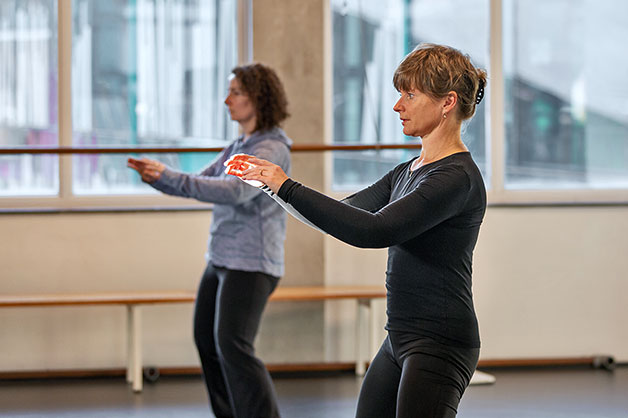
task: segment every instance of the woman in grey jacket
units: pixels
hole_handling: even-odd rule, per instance
[[[259,418],[280,416],[271,379],[263,363],[255,356],[253,344],[265,305],[284,271],[284,244],[286,225],[286,213],[264,192],[224,173],[224,162],[234,154],[243,153],[272,161],[288,172],[290,168],[290,147],[292,142],[278,125],[288,117],[287,102],[282,84],[273,70],[260,63],[233,68],[226,104],[232,119],[240,124],[242,135],[225,149],[212,164],[196,175],[177,172],[154,160],[129,158],[128,166],[140,174],[144,182],[167,194],[193,198],[201,201],[214,203],[207,258],[208,264],[199,286],[194,317],[194,335],[212,408],[217,417]]]

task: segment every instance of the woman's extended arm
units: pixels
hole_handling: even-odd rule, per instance
[[[302,215],[319,228],[344,242],[358,247],[371,248],[382,248],[401,243],[417,236],[458,213],[466,201],[470,184],[466,173],[460,168],[453,166],[440,167],[429,172],[412,192],[374,212],[354,207],[326,196],[288,178],[285,174],[279,173],[277,166],[255,158],[247,160],[256,166],[243,172],[243,178],[264,181],[271,189],[276,188],[276,193],[282,200],[291,205]]]
[[[409,194],[391,203],[374,213],[350,206],[330,198],[291,180],[287,180],[282,186],[278,194],[283,200],[292,205],[304,216],[321,229],[344,242],[358,247],[369,248],[383,248],[402,243],[417,236],[458,213],[467,198],[469,183],[465,173],[460,171],[435,170]]]
[[[269,196],[278,204],[288,213],[296,219],[308,226],[322,233],[326,234],[326,232],[322,230],[312,223],[296,210],[293,206],[289,204],[284,201],[279,197],[268,187],[268,186],[264,185],[259,188],[263,191]]]
[[[156,189],[170,195],[192,198],[205,202],[221,204],[239,204],[255,198],[262,192],[258,189],[247,185],[233,177],[218,176],[217,173],[222,174],[222,163],[216,160],[212,165],[204,170],[199,174],[188,174],[171,169],[160,163],[162,167],[159,173],[155,178],[143,179]],[[275,160],[281,156],[288,156],[288,150],[282,142],[268,140],[260,142],[255,149],[255,154],[263,158]]]

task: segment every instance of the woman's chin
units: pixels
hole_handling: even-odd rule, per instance
[[[403,134],[409,137],[415,137],[417,136],[416,133],[405,127],[404,126],[403,133]]]

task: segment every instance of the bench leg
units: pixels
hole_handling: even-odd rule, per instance
[[[141,316],[141,310],[139,305],[127,305],[127,340],[128,344],[127,359],[127,381],[131,383],[133,391],[137,393],[142,391],[143,380],[142,375],[142,365]]]
[[[356,333],[355,340],[356,366],[355,373],[359,376],[364,376],[366,369],[366,363],[370,360],[368,359],[371,344],[370,340],[371,336],[370,328],[371,324],[371,299],[358,299],[357,304]]]
[[[133,383],[133,354],[134,350],[133,341],[133,329],[134,331],[133,322],[133,310],[131,305],[127,305],[127,325],[126,329],[127,347],[127,360],[126,375],[126,379],[128,383]]]

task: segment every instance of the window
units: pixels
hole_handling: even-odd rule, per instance
[[[397,115],[392,109],[399,96],[392,84],[393,73],[402,58],[418,44],[424,42],[439,43],[451,45],[469,54],[476,66],[488,68],[488,0],[441,0],[437,2],[426,0],[397,0],[386,2],[355,0],[332,0],[333,50],[333,88],[334,142],[347,143],[401,143],[415,138],[404,137]],[[352,189],[366,185],[376,180],[398,163],[410,159],[418,153],[414,150],[389,151],[335,152],[333,160],[333,188],[338,189]],[[486,177],[486,151],[485,106],[479,106],[476,115],[464,128],[463,139]]]
[[[60,8],[57,0],[1,0],[0,8],[0,147],[61,146],[92,147],[221,147],[237,135],[237,127],[229,118],[223,102],[228,86],[228,75],[237,62],[237,0],[70,0]],[[153,189],[143,184],[136,173],[126,167],[126,154],[79,154],[65,158],[46,154],[24,155],[0,155],[0,197],[59,197],[75,201],[82,196],[157,194]],[[156,157],[173,167],[186,171],[196,171],[212,159],[212,155],[198,154],[160,154]],[[59,69],[71,69],[71,86],[61,86]],[[71,134],[60,138],[59,131],[60,119],[72,125]],[[72,34],[60,38],[60,21],[71,22]],[[58,62],[58,44],[68,47],[67,62]],[[58,110],[58,104],[65,96],[71,99],[71,110]]]
[[[543,2],[506,0],[503,9],[503,34],[506,117],[506,160],[505,187],[513,189],[582,188],[628,188],[628,60],[621,51],[625,51],[628,38],[628,4],[624,1],[589,1],[555,0]]]
[[[333,89],[334,141],[355,143],[400,142],[405,140],[392,108],[396,97],[391,81],[395,65],[418,43],[431,42],[451,45],[469,54],[474,64],[489,70],[487,98],[463,132],[463,140],[470,149],[484,176],[491,202],[520,203],[545,201],[550,202],[618,201],[624,198],[628,187],[628,84],[625,80],[628,69],[628,61],[622,53],[628,40],[628,3],[620,0],[595,1],[591,0],[398,0],[384,3],[366,0],[330,0],[332,12],[334,85]],[[333,185],[335,189],[354,189],[371,183],[399,162],[409,159],[415,151],[334,154]]]
[[[58,146],[57,111],[57,29],[56,0],[2,0],[0,4],[0,146]],[[59,158],[55,155],[0,155],[0,196],[56,195],[59,185]]]
[[[228,75],[237,62],[236,31],[236,2],[215,0],[190,1],[186,0],[73,0],[72,69],[72,92],[73,146],[222,146],[237,133],[227,114],[223,102],[228,85]],[[99,155],[78,155],[73,157],[73,189],[76,194],[92,194],[153,192],[152,188],[143,185],[137,175],[125,166],[126,155],[105,154]],[[195,172],[212,159],[206,154],[161,154],[158,158],[172,167]]]

